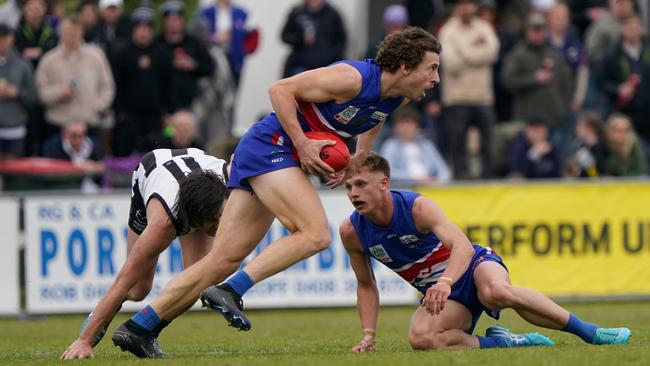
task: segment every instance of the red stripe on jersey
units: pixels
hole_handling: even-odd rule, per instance
[[[330,129],[321,122],[319,117],[316,112],[312,103],[306,102],[301,100],[297,100],[298,108],[300,112],[303,116],[307,122],[311,130],[315,131],[332,132]]]
[[[410,282],[412,281],[420,275],[420,272],[431,268],[439,263],[443,262],[449,258],[450,254],[450,250],[446,246],[441,246],[439,250],[433,253],[423,262],[414,264],[410,267],[402,271],[396,273],[406,280]]]

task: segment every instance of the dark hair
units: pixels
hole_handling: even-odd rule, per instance
[[[410,70],[415,68],[422,60],[426,52],[433,52],[437,54],[441,53],[442,49],[441,45],[437,38],[420,27],[408,27],[406,29],[389,34],[379,45],[376,60],[377,65],[383,69],[390,72],[395,72],[403,65]]]
[[[229,193],[225,183],[221,177],[211,170],[194,170],[179,182],[179,188],[175,205],[174,203],[173,211],[176,215],[181,231],[186,232],[193,228],[197,228],[215,219],[223,203],[226,199]]]
[[[82,11],[84,7],[88,6],[97,7],[97,2],[94,0],[82,0],[77,6],[75,10],[76,13],[78,14]]]
[[[388,161],[382,156],[376,153],[371,151],[366,158],[363,163],[362,167],[367,167],[370,172],[381,172],[385,174],[390,179],[390,166]]]
[[[599,141],[603,141],[605,136],[604,135],[604,125],[599,113],[595,111],[588,110],[579,114],[577,118],[577,123],[583,123],[591,129],[598,135]]]
[[[545,119],[536,116],[534,117],[529,117],[526,121],[526,125],[529,127],[548,127],[548,124]]]

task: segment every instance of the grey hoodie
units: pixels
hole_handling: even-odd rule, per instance
[[[14,51],[6,60],[0,62],[0,82],[6,82],[12,84],[18,88],[19,92],[19,96],[15,99],[0,99],[0,128],[8,128],[26,125],[28,119],[27,108],[37,101],[37,96],[35,88],[33,71],[31,65],[25,61]]]

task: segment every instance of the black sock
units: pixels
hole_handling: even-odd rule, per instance
[[[143,327],[139,325],[131,319],[128,319],[124,324],[127,329],[137,335],[142,336],[153,336],[153,331],[150,331]]]
[[[159,323],[153,328],[151,332],[154,337],[157,338],[162,330],[171,323],[171,322],[165,319],[161,319]]]

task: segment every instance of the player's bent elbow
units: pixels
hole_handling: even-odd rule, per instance
[[[283,91],[286,87],[286,81],[282,80],[281,80],[274,82],[268,89],[268,93],[270,97],[273,97],[283,93]]]

